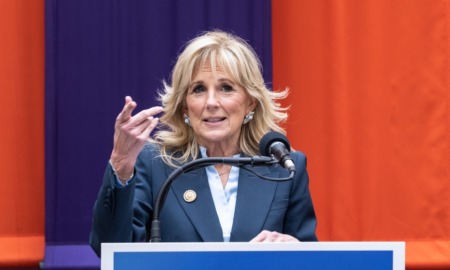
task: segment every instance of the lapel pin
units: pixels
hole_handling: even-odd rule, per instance
[[[192,202],[196,199],[196,195],[197,196],[195,191],[191,190],[186,190],[188,191],[185,191],[183,195],[183,199],[187,202]]]

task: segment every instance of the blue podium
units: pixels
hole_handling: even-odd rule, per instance
[[[256,269],[276,269],[289,270],[293,269],[312,270],[357,270],[405,270],[405,242],[301,242],[299,243],[102,243],[102,249],[101,270],[108,270],[181,269],[192,269],[201,270],[208,269],[221,270]]]

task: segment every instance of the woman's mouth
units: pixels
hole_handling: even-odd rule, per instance
[[[204,121],[210,123],[217,123],[225,120],[227,118],[223,117],[212,117],[208,118],[205,118]]]

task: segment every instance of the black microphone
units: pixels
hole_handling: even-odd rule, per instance
[[[295,165],[290,155],[290,146],[289,141],[286,136],[281,133],[272,131],[263,136],[260,142],[260,155],[271,156],[276,160],[285,168],[289,170],[290,172],[295,171]]]

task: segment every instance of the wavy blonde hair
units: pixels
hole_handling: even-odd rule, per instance
[[[262,77],[262,66],[255,52],[247,42],[232,34],[220,31],[213,31],[204,33],[190,41],[179,56],[172,72],[171,85],[164,82],[164,89],[158,96],[162,104],[164,113],[160,120],[161,129],[155,133],[154,138],[149,140],[159,145],[162,158],[168,164],[175,167],[199,156],[199,146],[192,128],[185,124],[183,115],[186,102],[187,92],[196,73],[203,65],[208,64],[212,67],[220,66],[235,82],[245,89],[248,94],[256,100],[256,106],[253,120],[246,124],[242,125],[238,146],[243,154],[251,156],[259,155],[259,142],[263,135],[272,130],[285,134],[285,130],[279,125],[287,120],[286,108],[282,108],[277,100],[287,97],[288,91],[274,92],[267,88]],[[215,77],[215,71],[213,67],[213,76]]]

